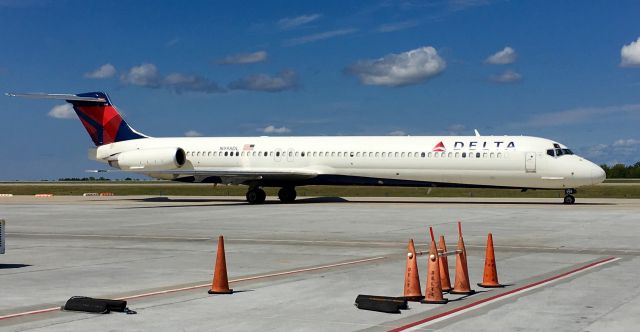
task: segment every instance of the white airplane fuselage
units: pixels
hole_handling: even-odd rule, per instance
[[[565,189],[600,183],[605,179],[604,171],[592,162],[573,154],[556,155],[555,151],[568,151],[566,147],[548,139],[523,136],[363,136],[359,137],[340,136],[336,137],[305,137],[145,138],[113,143],[98,147],[94,158],[105,161],[123,152],[139,150],[143,151],[166,148],[182,148],[186,154],[186,162],[179,169],[183,171],[193,171],[191,176],[155,172],[153,157],[129,169],[157,178],[194,182],[221,182],[236,183],[237,177],[217,177],[214,181],[206,174],[198,175],[199,170],[211,172],[217,170],[235,173],[269,171],[316,174],[317,176],[302,180],[281,180],[255,179],[266,186],[302,185],[310,184],[418,186],[500,187],[511,188]],[[553,155],[547,154],[548,149],[554,151]]]
[[[522,136],[386,136],[284,137],[152,138],[135,130],[127,124],[105,93],[98,91],[76,94],[9,93],[8,96],[42,99],[65,100],[71,104],[96,147],[90,151],[90,157],[123,171],[133,172],[157,178],[185,182],[226,183],[243,184],[250,186],[246,196],[248,203],[257,204],[265,202],[266,194],[260,187],[281,187],[278,195],[281,202],[293,202],[296,197],[295,187],[305,185],[346,185],[452,187],[487,187],[533,189],[566,189],[564,203],[573,204],[575,188],[599,183],[605,180],[605,173],[599,166],[574,154],[565,146],[548,139]]]

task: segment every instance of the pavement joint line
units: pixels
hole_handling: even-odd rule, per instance
[[[44,236],[82,238],[106,238],[141,239],[151,239],[197,241],[216,240],[216,237],[187,237],[165,236],[124,235],[107,235],[85,234],[38,233],[11,232],[7,232],[6,235],[31,236]],[[406,244],[404,242],[348,241],[314,240],[278,239],[262,239],[240,238],[228,238],[226,242],[244,242],[267,243],[286,243],[297,244],[302,243],[311,244],[358,245],[401,246]],[[579,251],[591,251],[616,252],[622,254],[633,252],[637,250],[601,248],[585,248],[563,247],[533,246],[513,246],[497,245],[493,248],[500,249],[528,250]],[[466,244],[466,248],[481,249],[486,249],[485,245]],[[415,247],[428,247],[428,243],[416,243]]]
[[[275,277],[313,271],[368,262],[379,260],[388,258],[385,256],[378,256],[369,258],[337,263],[286,271],[271,273],[260,275],[240,278],[229,280],[229,283],[234,283]],[[139,294],[116,298],[116,300],[127,300],[166,294],[196,289],[206,287],[210,287],[212,283],[210,283],[191,286]],[[8,319],[31,315],[46,313],[61,310],[60,306],[53,307],[0,316],[0,321]]]
[[[609,257],[604,259],[584,265],[575,269],[535,282],[517,288],[509,291],[476,301],[420,320],[389,330],[390,332],[411,331],[415,331],[429,325],[437,323],[488,305],[498,301],[506,299],[547,285],[573,276],[580,273],[620,260],[622,258],[616,257]]]

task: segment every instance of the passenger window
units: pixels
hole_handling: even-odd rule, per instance
[[[228,152],[226,150],[224,154],[225,157],[228,156]]]
[[[498,152],[497,154],[497,158],[501,158],[502,157],[502,153]]]
[[[452,156],[452,152],[449,152],[448,155],[449,158],[453,157]]]
[[[490,158],[494,158],[495,157],[495,153],[491,152],[493,153],[490,153]]]
[[[466,158],[466,152],[463,152],[462,154],[462,158]]]
[[[459,152],[456,152],[455,154],[455,158],[459,158]]]
[[[336,152],[331,152],[331,156],[334,157],[336,156]]]
[[[399,152],[395,152],[395,157],[398,158],[399,156]]]
[[[360,152],[357,152],[356,155],[358,157],[360,157]]]
[[[350,152],[349,156],[350,154],[350,157],[354,157],[354,152]]]
[[[301,152],[301,157],[304,157],[305,156],[305,152]]]
[[[401,155],[402,158],[406,157],[405,156],[405,152],[402,152]]]
[[[280,152],[276,152],[276,157],[279,157],[280,156]]]
[[[433,152],[429,152],[428,155],[429,158],[431,158],[433,154],[431,153]]]
[[[408,155],[408,157],[412,157],[413,153],[412,155],[412,152],[409,152]]]
[[[380,156],[380,153],[378,152],[376,152],[375,155],[376,158]]]
[[[323,157],[323,152],[319,152],[319,157]]]
[[[488,153],[487,155],[486,151],[484,154],[483,152],[483,158],[487,158]]]
[[[423,158],[426,156],[425,152],[422,152],[421,155],[422,159]]]
[[[481,156],[481,155],[478,151],[476,154],[476,158],[480,158]]]
[[[268,152],[266,150],[264,153],[264,157],[267,157],[268,156]]]
[[[337,155],[339,157],[343,156],[342,155],[342,152],[338,152]]]
[[[237,150],[235,153],[235,156],[239,156],[240,154]]]
[[[438,153],[434,153],[434,157],[437,158],[439,157],[439,154]]]
[[[382,152],[382,157],[385,158],[386,156],[386,152]]]

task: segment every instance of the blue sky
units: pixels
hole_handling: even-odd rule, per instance
[[[639,1],[503,1],[475,0],[401,1],[246,1],[240,2],[78,1],[0,0],[0,91],[73,93],[105,90],[133,127],[151,136],[356,135],[426,135],[471,134],[476,127],[483,135],[527,135],[547,137],[566,144],[596,163],[633,163],[640,160],[640,22],[636,17],[640,9]],[[0,130],[0,180],[33,179],[86,176],[84,170],[101,166],[86,159],[86,150],[93,144],[77,119],[69,118],[69,109],[55,102],[24,100],[2,96]]]

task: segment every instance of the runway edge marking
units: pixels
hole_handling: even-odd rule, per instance
[[[233,279],[228,282],[232,283],[241,282],[274,277],[301,273],[337,267],[362,263],[385,259],[387,256],[379,256],[369,258],[350,261],[319,266],[293,270],[266,274],[262,275]],[[203,284],[159,291],[140,294],[117,298],[117,300],[127,300],[172,293],[212,286],[209,282],[207,284]],[[0,316],[0,321],[3,320],[20,317],[57,311],[62,308],[58,305],[57,307],[53,307]]]
[[[576,274],[592,269],[620,260],[622,258],[616,257],[610,257],[580,267],[555,276],[522,286],[518,288],[483,299],[479,300],[457,308],[441,313],[389,330],[390,332],[409,331],[413,331],[429,325],[434,324],[465,313],[482,307],[498,301],[524,293],[570,277]]]

